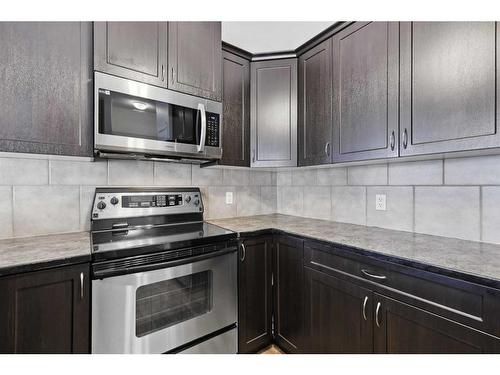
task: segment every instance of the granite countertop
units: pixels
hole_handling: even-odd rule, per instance
[[[423,269],[451,271],[449,275],[463,276],[472,281],[481,282],[491,286],[500,287],[500,245],[399,231],[314,219],[276,214],[226,219],[210,220],[211,223],[242,234],[262,230],[273,229],[300,236],[371,252],[375,256],[380,255],[389,260],[412,266],[416,265]]]
[[[62,265],[78,263],[90,260],[90,234],[87,232],[74,233],[16,238],[0,240],[0,276],[16,273],[30,271]]]

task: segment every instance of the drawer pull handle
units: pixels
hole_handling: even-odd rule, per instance
[[[379,313],[381,305],[381,303],[379,302],[377,303],[376,312],[376,316],[375,318],[377,327],[381,327],[379,320]]]
[[[367,321],[366,309],[366,305],[368,301],[368,296],[365,296],[362,308],[362,312],[364,320]]]
[[[391,151],[393,151],[395,147],[395,133],[393,130],[390,137],[390,145]]]
[[[379,280],[383,280],[387,278],[386,276],[382,275],[378,275],[372,274],[364,269],[362,269],[361,272],[365,275],[372,278]]]
[[[80,299],[83,300],[84,298],[84,274],[82,271],[80,274]]]
[[[240,260],[241,260],[242,263],[245,259],[246,255],[246,249],[244,243],[241,243],[242,251],[242,256]]]

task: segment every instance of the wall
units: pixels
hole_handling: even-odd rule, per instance
[[[330,167],[323,169],[299,169],[277,172],[278,213],[311,217],[385,228],[488,242],[500,243],[500,156],[484,156],[454,159],[424,161],[345,167]],[[375,210],[375,194],[387,194],[387,211]]]
[[[86,158],[79,158],[3,153],[0,157],[0,238],[18,237],[42,234],[59,233],[89,230],[90,214],[95,186],[201,186],[206,211],[205,218],[214,218],[250,215],[276,212],[276,173],[250,170],[218,168],[202,169],[195,165],[143,161],[103,160],[92,162]],[[234,199],[233,204],[225,205],[225,191],[232,191]]]

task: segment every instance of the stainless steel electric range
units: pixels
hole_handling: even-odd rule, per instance
[[[237,353],[237,234],[203,221],[204,208],[200,190],[196,188],[96,188],[91,223],[92,245],[92,353]]]

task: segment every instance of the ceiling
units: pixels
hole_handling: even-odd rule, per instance
[[[325,22],[289,22],[283,21],[281,22],[222,22],[222,40],[249,52],[253,54],[286,51],[293,50],[333,24],[335,21]]]

